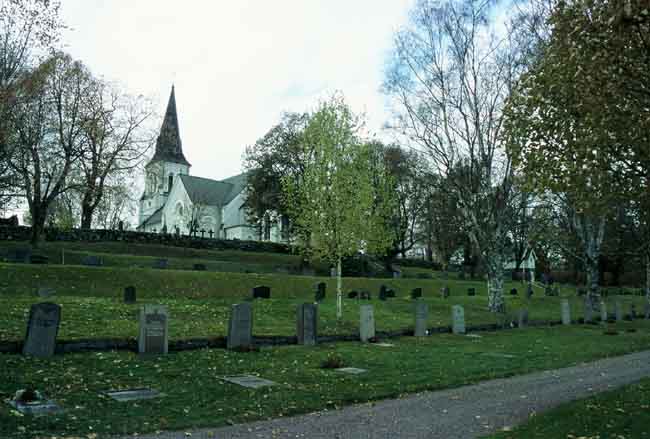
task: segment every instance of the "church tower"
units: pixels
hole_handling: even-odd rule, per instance
[[[145,189],[140,201],[139,224],[141,224],[157,211],[164,206],[173,185],[174,180],[180,175],[189,175],[190,164],[186,159],[183,153],[176,107],[175,92],[173,84],[165,115],[156,144],[154,155],[145,167]]]

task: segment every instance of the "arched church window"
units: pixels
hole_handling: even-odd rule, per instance
[[[183,214],[183,205],[179,202],[176,207],[176,212],[178,216],[182,216]]]

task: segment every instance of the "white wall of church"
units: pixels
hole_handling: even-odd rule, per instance
[[[174,233],[177,226],[181,234],[185,235],[190,233],[189,226],[191,221],[192,215],[198,215],[199,225],[199,230],[203,228],[207,231],[212,230],[216,233],[220,229],[221,219],[221,209],[217,206],[194,205],[191,200],[180,179],[174,182],[166,204],[163,210],[163,225],[166,225],[168,233]]]

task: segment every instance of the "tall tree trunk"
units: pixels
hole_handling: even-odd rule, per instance
[[[30,210],[32,222],[31,233],[31,238],[30,242],[33,248],[38,248],[42,240],[44,230],[45,226],[46,217],[45,210],[41,204],[33,203]]]
[[[94,214],[94,210],[93,206],[89,203],[82,202],[81,210],[81,229],[90,229],[92,225],[92,219]]]
[[[488,273],[488,309],[492,312],[501,312],[505,309],[504,307],[505,303],[503,291],[503,255],[496,251],[494,254],[490,254],[486,259],[486,266]]]
[[[342,259],[340,256],[337,261],[337,319],[342,319]]]
[[[646,299],[650,304],[650,249],[648,249],[646,253],[646,258],[645,256],[646,264],[646,285],[645,289]]]
[[[600,303],[599,284],[599,262],[601,246],[604,238],[605,228],[605,221],[604,217],[593,217],[585,215],[578,215],[576,214],[574,218],[574,224],[583,245],[585,257],[585,268],[588,293],[592,303]]]

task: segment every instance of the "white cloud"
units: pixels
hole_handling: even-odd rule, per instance
[[[192,174],[213,178],[223,178],[240,171],[244,147],[253,143],[278,121],[283,110],[304,111],[313,109],[321,97],[341,89],[355,110],[367,112],[369,129],[378,133],[385,118],[383,97],[379,93],[386,56],[391,47],[393,33],[406,19],[412,0],[233,1],[101,0],[65,0],[62,11],[65,22],[73,29],[65,34],[66,50],[89,65],[95,73],[123,83],[132,93],[152,95],[158,98],[162,114],[172,81],[176,84],[176,94],[185,155],[193,165]]]

